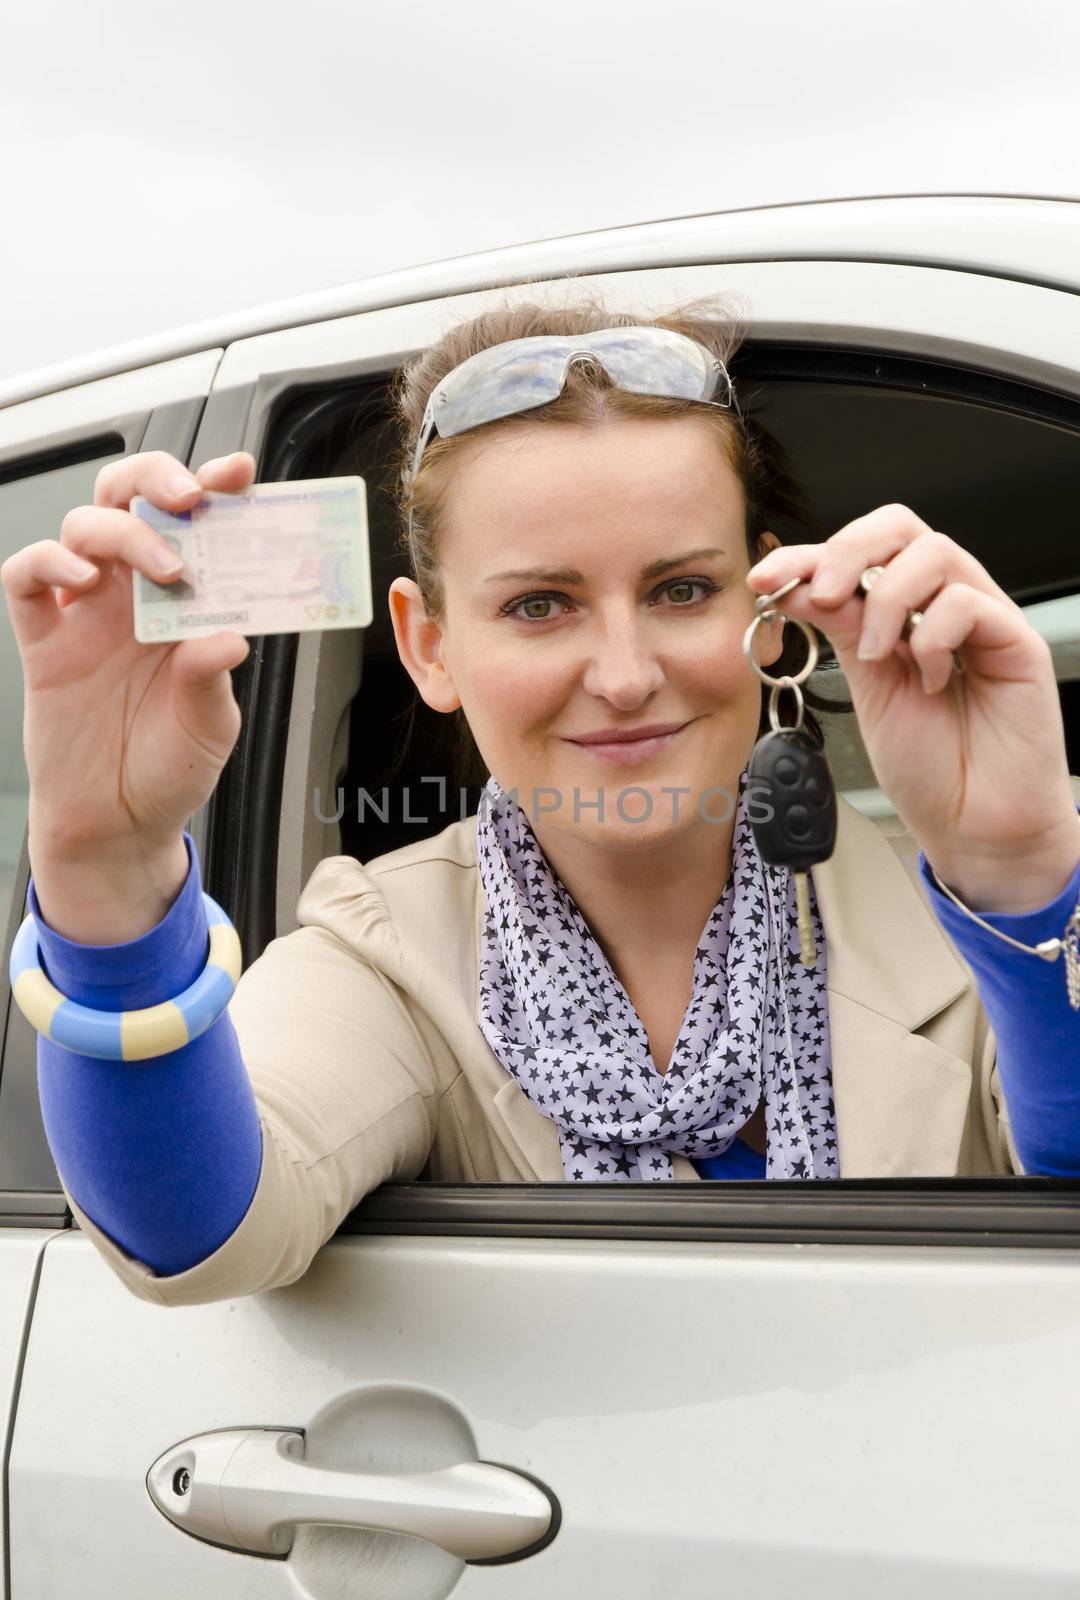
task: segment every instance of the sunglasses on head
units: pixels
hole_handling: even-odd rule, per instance
[[[602,368],[614,386],[631,393],[696,401],[738,411],[732,382],[724,363],[703,345],[684,334],[663,328],[632,326],[570,336],[538,335],[505,342],[485,349],[461,363],[442,379],[429,398],[410,468],[409,481],[414,479],[433,430],[443,438],[550,403],[562,392],[571,364],[593,361]]]

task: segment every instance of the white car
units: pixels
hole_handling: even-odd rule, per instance
[[[1037,1600],[1080,1593],[1080,1191],[1072,1182],[1037,1178],[670,1186],[400,1184],[368,1197],[294,1286],[235,1301],[166,1311],[132,1298],[70,1221],[37,1116],[34,1035],[6,994],[0,1085],[0,1412],[4,1418],[4,1600],[245,1600],[249,1597],[536,1600],[642,1600],[709,1595],[810,1600]],[[376,855],[460,815],[458,790],[421,779],[449,771],[432,714],[395,771],[402,717],[414,693],[394,651],[384,592],[399,570],[389,495],[385,386],[402,361],[495,295],[556,296],[596,284],[614,305],[659,311],[698,294],[740,291],[754,322],[733,370],[741,397],[786,443],[826,535],[878,504],[899,500],[972,550],[1053,642],[1074,773],[1080,765],[1080,203],[940,194],[790,205],[607,230],[386,275],[0,383],[0,556],[57,530],[65,510],[88,499],[103,461],[159,447],[194,465],[241,447],[255,454],[261,481],[360,472],[369,485],[376,619],[370,630],[265,637],[234,676],[244,728],[212,801],[192,822],[207,889],[233,917],[249,964],[273,936],[292,930],[300,888],[325,854]],[[9,942],[22,918],[28,872],[17,650],[0,632],[0,900]],[[850,720],[835,719],[829,747],[840,788],[888,828],[890,820]]]

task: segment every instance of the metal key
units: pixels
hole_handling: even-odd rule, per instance
[[[800,728],[769,732],[757,742],[748,767],[748,782],[766,787],[771,818],[750,823],[762,860],[772,865],[786,866],[793,872],[802,963],[812,966],[817,964],[811,917],[808,870],[833,855],[837,822],[836,795],[828,765],[819,746]]]

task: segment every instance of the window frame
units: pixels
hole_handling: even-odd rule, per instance
[[[1080,1180],[1019,1176],[983,1179],[890,1179],[788,1184],[709,1183],[613,1186],[558,1184],[388,1184],[373,1192],[340,1224],[339,1233],[742,1241],[769,1243],[926,1244],[1021,1248],[1080,1248]],[[282,793],[299,635],[281,635],[258,640],[235,676],[244,719],[241,736],[208,808],[206,880],[238,925],[248,965],[277,934],[277,893]],[[1080,385],[1069,388],[1004,374],[989,364],[874,346],[871,341],[755,337],[749,335],[732,368],[760,379],[843,382],[963,401],[1080,432]],[[274,372],[211,396],[193,458],[200,461],[237,447],[254,453],[260,481],[281,479],[334,412],[366,388],[389,384],[394,368],[411,353],[399,352],[392,363],[365,358],[341,364]]]

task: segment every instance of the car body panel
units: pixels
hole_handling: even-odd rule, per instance
[[[221,348],[207,348],[199,352],[90,381],[76,383],[19,403],[0,401],[0,448],[7,452],[67,430],[107,423],[112,417],[182,402],[207,393],[223,353]]]
[[[574,279],[573,290],[598,291],[615,308],[660,312],[685,299],[724,293],[737,297],[751,313],[754,339],[863,347],[958,361],[1072,393],[1080,393],[1080,296],[1007,279],[924,267],[816,260],[653,268]],[[556,279],[514,288],[431,300],[241,340],[228,348],[214,379],[214,392],[259,382],[289,371],[297,376],[387,372],[438,336],[449,321],[468,318],[504,300],[558,302],[567,296],[567,286]]]
[[[42,1253],[46,1243],[53,1235],[52,1231],[29,1228],[0,1228],[0,1435],[5,1473],[15,1414],[24,1353]],[[0,1600],[8,1600],[6,1551],[8,1547],[8,1530],[6,1524],[6,1494],[0,1493]]]
[[[667,219],[545,240],[414,266],[177,328],[0,382],[0,406],[261,334],[384,308],[545,278],[634,270],[651,266],[791,259],[842,259],[934,265],[1075,290],[1080,286],[1080,204],[1067,199],[1022,196],[933,194],[866,197],[777,205]]]
[[[242,1300],[166,1311],[130,1299],[82,1237],[62,1235],[46,1251],[11,1458],[13,1600],[112,1600],[120,1593],[207,1597],[446,1593],[520,1600],[584,1593],[637,1600],[722,1586],[750,1600],[794,1590],[810,1600],[860,1593],[882,1600],[1007,1600],[1072,1595],[1080,1579],[1080,1523],[1074,1514],[1074,1438],[1079,1424],[1080,1254],[1049,1251],[436,1238],[335,1238],[293,1287]],[[324,1464],[346,1465],[363,1423],[323,1439],[329,1412],[403,1386],[411,1392],[412,1422],[383,1469],[442,1465],[446,1413],[455,1413],[482,1458],[531,1473],[559,1498],[563,1524],[547,1550],[497,1571],[458,1565],[404,1539],[347,1534],[299,1539],[286,1563],[212,1549],[179,1531],[152,1506],[142,1479],[160,1453],[193,1434],[235,1426],[303,1427]]]

